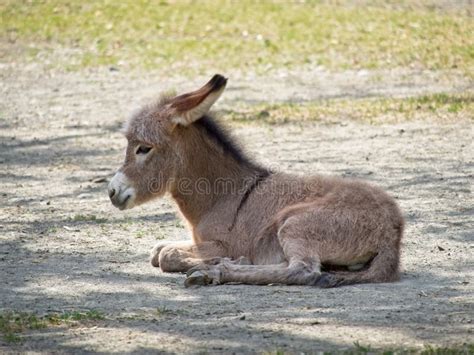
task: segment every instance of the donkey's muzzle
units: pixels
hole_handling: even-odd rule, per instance
[[[121,172],[117,172],[110,182],[108,188],[108,194],[111,201],[114,206],[122,210],[133,207],[133,202],[135,198],[135,191],[133,187],[131,187],[126,176]]]

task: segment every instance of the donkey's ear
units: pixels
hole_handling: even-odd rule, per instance
[[[215,74],[209,82],[199,89],[192,92],[177,96],[170,101],[170,107],[175,111],[173,115],[172,120],[174,123],[186,126],[204,116],[218,99],[224,90],[227,82],[227,79],[221,75]]]

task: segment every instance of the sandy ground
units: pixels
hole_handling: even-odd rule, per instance
[[[22,343],[10,344],[0,338],[0,351],[79,352],[156,352],[172,353],[342,350],[353,347],[355,341],[374,348],[387,347],[459,346],[473,341],[474,292],[474,202],[472,192],[474,172],[473,121],[444,124],[429,121],[374,126],[340,120],[327,124],[268,126],[249,125],[236,127],[235,132],[260,161],[276,168],[302,173],[314,172],[364,178],[382,186],[398,199],[406,217],[407,225],[403,248],[403,273],[401,281],[393,284],[363,285],[334,289],[303,287],[233,285],[192,289],[183,288],[184,276],[162,273],[148,264],[148,252],[159,239],[185,239],[187,233],[171,201],[162,200],[122,213],[111,206],[106,193],[107,181],[122,162],[125,140],[118,131],[123,119],[139,101],[169,87],[189,88],[205,79],[165,78],[159,75],[108,71],[65,73],[37,71],[33,66],[20,68],[4,64],[0,68],[1,113],[0,130],[0,309],[31,312],[41,315],[55,312],[96,309],[106,315],[104,320],[87,322],[72,326],[57,326],[22,333]],[[316,69],[312,71],[276,71],[260,80],[255,76],[235,74],[218,108],[228,108],[241,102],[300,101],[329,97],[405,96],[436,92],[460,92],[473,87],[473,83],[456,72],[428,72],[409,70],[331,73]]]

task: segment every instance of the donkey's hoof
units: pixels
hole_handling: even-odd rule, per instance
[[[185,280],[185,287],[203,286],[210,285],[216,285],[220,284],[221,274],[220,270],[216,269],[204,270],[196,270],[190,274]]]
[[[151,250],[150,255],[150,261],[153,267],[158,267],[160,266],[159,261],[159,255],[162,249],[170,244],[169,242],[161,242],[157,244],[156,244],[154,248]]]
[[[150,261],[151,265],[155,267],[159,267],[160,266],[159,261],[159,252],[162,250],[156,251],[158,250],[153,249],[150,254]]]
[[[202,263],[202,264],[197,265],[187,270],[186,275],[188,277],[190,277],[193,273],[198,272],[206,273],[210,268],[210,266],[206,264]]]
[[[316,281],[314,285],[315,286],[322,288],[330,288],[335,287],[338,285],[338,281],[339,281],[335,276],[329,273],[322,273],[321,275]]]
[[[185,280],[184,284],[186,288],[193,287],[205,286],[210,284],[213,282],[212,281],[207,274],[201,271],[194,271],[193,273],[188,276]]]

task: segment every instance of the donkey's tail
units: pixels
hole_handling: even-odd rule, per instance
[[[314,286],[325,288],[335,287],[360,283],[378,283],[391,282],[399,280],[399,249],[386,247],[377,254],[371,262],[368,268],[362,271],[355,272],[341,271],[330,272],[330,273],[325,272],[315,281]]]

